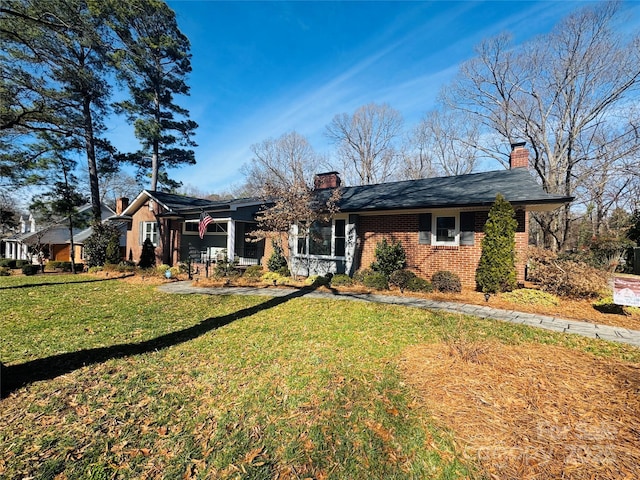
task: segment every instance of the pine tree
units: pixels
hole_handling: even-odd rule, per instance
[[[517,285],[517,280],[515,264],[515,233],[517,226],[514,209],[511,205],[502,195],[498,194],[494,203],[489,212],[489,216],[484,228],[485,235],[481,242],[482,251],[480,261],[476,273],[476,281],[478,289],[486,293],[494,293],[513,290]]]

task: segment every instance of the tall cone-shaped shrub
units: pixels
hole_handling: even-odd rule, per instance
[[[515,264],[515,235],[517,224],[513,207],[502,195],[498,194],[494,203],[489,212],[488,219],[484,228],[485,235],[481,244],[482,251],[480,261],[476,273],[476,282],[478,289],[486,293],[494,293],[514,290],[517,285],[517,280]]]

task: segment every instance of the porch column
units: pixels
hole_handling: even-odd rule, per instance
[[[227,222],[227,257],[229,261],[233,261],[235,254],[235,222],[230,219]]]

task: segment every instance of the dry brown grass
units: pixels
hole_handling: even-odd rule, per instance
[[[405,351],[401,363],[404,376],[418,394],[418,401],[441,423],[454,431],[463,452],[481,465],[488,477],[504,479],[621,479],[640,478],[640,366],[616,360],[599,359],[587,354],[561,347],[536,344],[509,346],[493,342],[471,342],[456,340],[445,343],[413,346]]]

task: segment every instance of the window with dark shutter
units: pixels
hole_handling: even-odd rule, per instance
[[[474,245],[475,217],[475,212],[460,212],[460,245],[472,246]]]
[[[424,213],[419,215],[419,219],[418,244],[431,245],[432,213]]]

